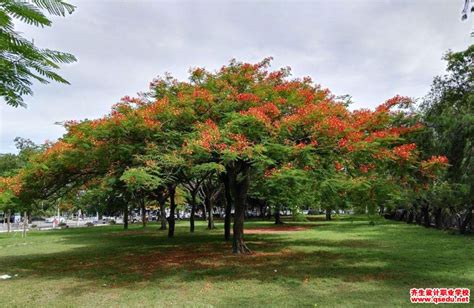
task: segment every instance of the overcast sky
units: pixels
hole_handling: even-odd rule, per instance
[[[26,97],[28,108],[12,108],[0,103],[0,152],[15,152],[13,140],[16,136],[29,138],[38,143],[56,139],[64,133],[63,128],[53,123],[73,119],[96,118],[108,113],[110,106],[126,95],[131,95],[147,89],[149,81],[167,71],[179,79],[186,79],[189,67],[202,66],[213,71],[233,58],[254,63],[268,56],[274,57],[273,67],[291,66],[294,77],[310,76],[324,87],[328,87],[335,95],[350,94],[355,102],[352,108],[372,107],[397,94],[419,98],[428,92],[433,76],[444,73],[445,63],[440,59],[448,49],[459,51],[474,43],[469,34],[472,30],[474,15],[465,23],[460,18],[464,0],[325,0],[300,2],[294,1],[178,1],[127,0],[76,0],[77,10],[66,18],[54,18],[53,26],[46,29],[38,29],[17,23],[17,29],[33,40],[38,46],[67,51],[76,55],[78,62],[64,67],[60,73],[71,82],[70,86],[54,84],[34,87],[34,97]]]

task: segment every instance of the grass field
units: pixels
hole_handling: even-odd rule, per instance
[[[264,229],[273,227],[272,222],[246,222],[248,233],[245,238],[254,255],[236,257],[230,253],[230,244],[222,241],[223,225],[217,222],[217,230],[207,231],[203,222],[198,223],[196,233],[188,233],[188,222],[178,222],[176,237],[168,240],[165,232],[159,230],[155,224],[144,229],[138,225],[132,225],[130,231],[122,231],[120,226],[101,227],[35,232],[30,232],[26,240],[17,235],[0,234],[0,274],[19,275],[9,280],[0,280],[0,306],[53,306],[195,306],[199,307],[222,306],[302,306],[315,307],[338,306],[380,307],[395,306],[412,306],[409,301],[409,289],[413,287],[468,287],[474,290],[474,237],[465,237],[397,222],[378,220],[373,227],[363,218],[342,218],[327,223],[317,216],[311,221],[297,224],[300,228],[290,228],[280,233]]]

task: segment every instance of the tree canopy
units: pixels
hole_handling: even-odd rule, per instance
[[[435,178],[447,167],[447,158],[433,155],[422,160],[416,144],[409,141],[424,129],[413,112],[411,99],[399,95],[387,100],[374,110],[349,110],[346,102],[338,99],[327,89],[323,89],[309,78],[290,78],[290,68],[269,71],[271,58],[255,64],[233,61],[214,72],[199,68],[190,69],[189,81],[179,81],[168,75],[152,80],[149,91],[138,97],[125,97],[113,107],[111,113],[100,119],[65,122],[67,133],[56,142],[47,145],[43,152],[34,156],[14,178],[3,178],[3,191],[13,191],[19,200],[24,203],[60,195],[66,192],[81,192],[106,182],[116,196],[126,200],[124,211],[128,211],[128,202],[134,198],[154,200],[161,204],[168,198],[170,213],[168,218],[170,238],[174,235],[174,216],[176,190],[183,186],[196,203],[196,189],[208,184],[225,186],[222,192],[228,206],[234,208],[233,253],[250,253],[244,241],[244,221],[246,204],[249,196],[263,198],[273,207],[285,205],[297,210],[307,204],[320,204],[329,209],[343,208],[350,204],[373,213],[380,204],[395,204],[401,200],[400,194],[385,194],[384,187],[395,187],[404,192],[423,190],[433,184]],[[214,174],[214,184],[206,181]]]

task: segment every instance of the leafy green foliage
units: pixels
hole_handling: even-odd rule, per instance
[[[450,183],[467,185],[469,188],[467,192],[471,207],[474,200],[474,45],[471,45],[467,50],[459,52],[448,52],[444,58],[447,62],[447,75],[435,77],[430,93],[425,98],[421,107],[422,117],[428,128],[429,141],[424,152],[428,155],[438,155],[442,153],[448,157],[450,165],[447,175],[447,179]]]
[[[52,22],[40,11],[43,9],[49,13],[55,15],[65,16],[66,13],[71,14],[74,10],[74,6],[61,0],[35,0],[31,2],[12,0],[0,0],[0,96],[4,99],[7,104],[15,107],[22,106],[26,106],[22,96],[34,94],[31,88],[33,79],[44,84],[54,81],[61,83],[70,84],[55,71],[63,64],[75,62],[76,58],[71,54],[53,50],[38,48],[34,43],[27,40],[15,31],[13,20],[16,19],[31,25],[39,27],[50,26]]]

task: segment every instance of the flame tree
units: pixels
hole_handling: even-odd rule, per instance
[[[233,61],[213,73],[201,68],[191,69],[188,82],[179,81],[169,76],[158,78],[151,82],[149,91],[136,98],[126,97],[113,107],[110,114],[100,119],[65,123],[68,132],[58,141],[48,145],[44,152],[32,158],[21,174],[20,181],[22,185],[17,195],[25,200],[45,198],[72,190],[83,190],[93,183],[114,179],[113,189],[116,196],[168,196],[170,201],[170,237],[174,231],[174,193],[177,186],[190,181],[189,165],[210,165],[226,186],[226,198],[235,211],[233,227],[233,253],[250,253],[244,241],[244,211],[252,179],[257,178],[270,181],[272,196],[287,197],[280,191],[286,183],[317,186],[328,179],[345,177],[366,183],[364,194],[375,200],[375,193],[370,190],[370,181],[390,176],[395,179],[414,177],[421,164],[414,144],[404,142],[405,135],[417,132],[422,127],[410,120],[410,112],[401,110],[412,103],[409,98],[398,96],[388,100],[374,110],[349,110],[346,103],[335,98],[330,91],[314,84],[310,78],[291,79],[289,67],[269,72],[270,58],[254,64]],[[130,168],[138,168],[141,182],[132,194],[138,178]],[[154,172],[153,177],[144,175],[151,168]],[[145,183],[148,178],[159,184]],[[281,200],[270,200],[276,204]]]

